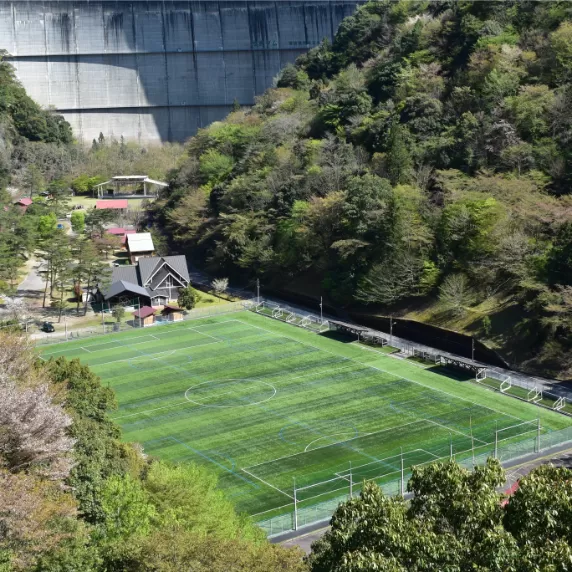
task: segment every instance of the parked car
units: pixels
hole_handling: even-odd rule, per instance
[[[55,331],[55,329],[54,325],[50,322],[43,322],[43,323],[40,329],[44,332],[49,333],[51,333]]]

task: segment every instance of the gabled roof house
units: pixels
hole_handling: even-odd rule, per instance
[[[130,299],[139,298],[141,306],[145,305],[154,306],[165,305],[171,300],[178,300],[179,288],[185,288],[190,282],[187,264],[185,256],[172,256],[140,258],[135,265],[113,267],[110,286],[103,296],[106,301],[114,303]]]
[[[131,263],[134,264],[142,257],[147,256],[152,256],[154,253],[154,246],[151,234],[148,232],[144,233],[135,233],[126,235],[126,243]]]

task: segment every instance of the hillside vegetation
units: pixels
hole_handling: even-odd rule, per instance
[[[343,22],[332,44],[325,42],[282,70],[276,87],[262,95],[251,110],[238,110],[202,131],[188,143],[186,162],[172,175],[170,195],[161,206],[162,223],[173,241],[218,274],[261,278],[264,285],[317,295],[323,293],[341,307],[369,305],[369,311],[412,313],[419,318],[470,331],[499,349],[511,362],[551,375],[569,376],[572,365],[572,199],[569,192],[572,169],[572,5],[566,2],[369,2]]]

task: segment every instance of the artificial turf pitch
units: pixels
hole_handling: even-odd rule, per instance
[[[543,432],[571,426],[572,419],[446,376],[359,345],[320,335],[247,311],[55,344],[40,351],[43,359],[61,356],[80,359],[116,391],[119,408],[110,414],[123,429],[124,440],[142,443],[146,454],[178,462],[191,461],[206,465],[219,474],[219,483],[240,510],[254,515],[292,504],[294,478],[298,487],[297,500],[310,503],[346,485],[351,464],[353,481],[399,477],[402,456],[406,467],[440,458],[474,449],[490,451],[498,428],[500,441],[535,440],[538,417]]]

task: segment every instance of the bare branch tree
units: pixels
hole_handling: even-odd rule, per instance
[[[221,278],[217,279],[214,279],[211,284],[212,287],[215,292],[219,295],[220,295],[226,292],[228,288],[229,284],[229,282],[228,278]]]

